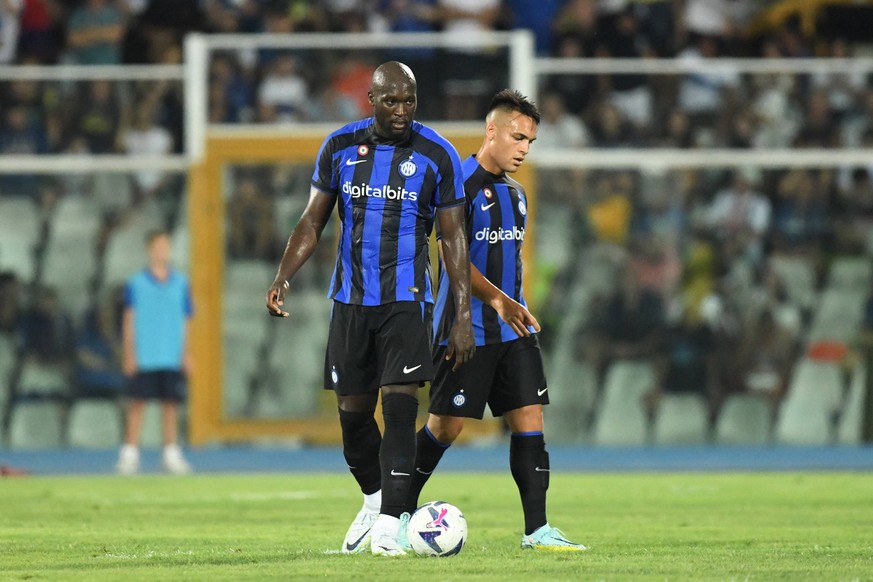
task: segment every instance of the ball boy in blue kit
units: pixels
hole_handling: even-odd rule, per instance
[[[190,473],[191,468],[177,442],[179,404],[185,400],[187,395],[186,375],[190,371],[191,360],[188,342],[190,318],[193,312],[189,284],[185,276],[171,267],[170,260],[171,242],[169,233],[158,230],[148,234],[146,238],[148,266],[130,278],[125,289],[125,306],[122,325],[123,359],[123,370],[129,381],[128,392],[130,399],[126,418],[125,441],[120,452],[117,467],[119,473],[128,475],[138,472],[140,467],[139,441],[147,400],[160,400],[163,427],[163,441],[162,466],[168,472],[178,474]]]

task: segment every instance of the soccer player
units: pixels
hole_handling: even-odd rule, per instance
[[[140,467],[139,441],[146,401],[154,398],[161,402],[164,447],[162,457],[163,469],[174,474],[190,473],[191,468],[177,443],[178,417],[178,404],[186,399],[186,374],[190,371],[191,361],[188,343],[189,320],[192,314],[192,305],[187,277],[170,266],[171,241],[169,233],[159,230],[148,233],[146,240],[148,266],[130,278],[125,289],[125,306],[122,323],[123,371],[130,378],[128,392],[131,399],[128,405],[125,440],[119,455],[117,471],[122,474],[135,474]]]
[[[546,520],[546,494],[549,483],[550,467],[543,434],[543,405],[548,404],[547,386],[538,338],[539,324],[527,309],[522,289],[522,252],[527,216],[527,201],[523,186],[507,175],[518,170],[536,137],[540,116],[535,105],[516,91],[504,90],[494,95],[486,117],[485,138],[477,154],[463,161],[473,293],[472,306],[476,353],[469,363],[458,369],[447,362],[446,333],[456,315],[452,301],[446,292],[445,273],[441,271],[435,314],[435,378],[431,387],[428,423],[417,433],[416,467],[404,518],[417,506],[420,492],[443,455],[463,429],[464,418],[483,418],[486,403],[496,417],[503,415],[511,431],[510,468],[520,494],[525,522],[521,548],[579,551],[587,548],[568,540]]]
[[[446,355],[458,366],[469,360],[475,350],[470,313],[470,264],[464,224],[464,198],[460,159],[454,147],[434,130],[413,120],[417,104],[417,83],[410,68],[392,60],[376,68],[368,95],[374,117],[351,123],[328,135],[318,155],[308,204],[289,239],[274,281],[265,295],[270,315],[287,317],[282,307],[291,279],[313,251],[335,205],[338,209],[340,232],[335,269],[329,291],[333,304],[326,351],[324,388],[336,391],[345,460],[364,494],[364,504],[346,534],[341,551],[348,553],[371,550],[373,554],[396,556],[406,553],[398,543],[399,519],[406,502],[414,466],[417,389],[432,378],[432,331],[433,295],[427,242],[436,216],[442,236],[446,270],[458,315],[447,335]],[[384,435],[380,432],[373,415],[381,389]]]

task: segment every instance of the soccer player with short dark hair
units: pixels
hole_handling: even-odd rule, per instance
[[[318,154],[308,205],[289,239],[275,279],[267,292],[266,301],[270,315],[287,316],[282,307],[291,279],[312,253],[335,205],[341,227],[335,268],[328,295],[334,300],[326,352],[324,388],[336,391],[346,462],[364,494],[364,504],[347,532],[341,551],[348,553],[370,550],[375,554],[393,556],[405,554],[397,539],[414,467],[417,389],[432,378],[432,325],[433,295],[427,242],[436,217],[443,238],[442,245],[452,298],[459,314],[448,334],[447,353],[457,367],[469,360],[475,350],[470,313],[470,262],[465,234],[463,182],[459,156],[453,146],[434,130],[413,120],[417,104],[417,85],[412,71],[403,64],[392,60],[377,67],[368,96],[375,116],[345,125],[326,138]],[[381,436],[374,415],[380,389],[385,433]]]
[[[550,467],[543,434],[543,405],[548,404],[547,386],[538,338],[539,324],[528,310],[522,291],[522,253],[528,210],[524,187],[506,174],[518,171],[536,137],[540,116],[535,105],[516,91],[504,90],[494,95],[486,119],[485,137],[477,154],[463,161],[473,292],[472,307],[474,332],[477,349],[473,358],[462,368],[453,367],[447,360],[447,335],[456,314],[441,270],[435,314],[435,377],[430,390],[430,413],[426,425],[418,432],[415,470],[406,511],[414,511],[422,488],[444,453],[463,430],[464,418],[483,418],[486,403],[494,416],[503,416],[511,430],[510,469],[521,496],[525,524],[521,548],[573,551],[585,550],[585,546],[568,541],[560,530],[550,526],[546,518],[546,494],[549,483]]]

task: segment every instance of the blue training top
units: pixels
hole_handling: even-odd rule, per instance
[[[192,302],[187,277],[172,269],[166,281],[159,281],[147,268],[134,275],[128,280],[125,290],[125,306],[133,309],[133,320],[135,347],[138,369],[142,371],[171,370],[181,370],[183,353],[184,329],[186,321],[193,313]]]

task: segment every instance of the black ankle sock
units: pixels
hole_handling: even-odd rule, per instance
[[[405,510],[412,514],[417,507],[421,491],[435,469],[450,444],[440,444],[425,425],[417,432],[416,444],[415,470],[412,475],[409,493]]]
[[[415,464],[415,449],[416,445],[415,426],[418,408],[418,401],[416,397],[401,393],[383,394],[382,407],[385,428],[379,455],[381,470],[382,494],[382,504],[381,513],[399,517],[404,509]]]
[[[350,412],[339,409],[339,415],[343,440],[343,453],[349,469],[365,495],[375,493],[381,489],[381,473],[379,461],[379,452],[382,440],[373,412]]]
[[[546,494],[549,484],[549,457],[545,447],[544,438],[541,432],[533,433],[515,433],[511,435],[510,456],[510,466],[512,475],[517,485],[520,495],[523,509],[525,524],[525,534],[528,535],[538,528],[546,524]]]

